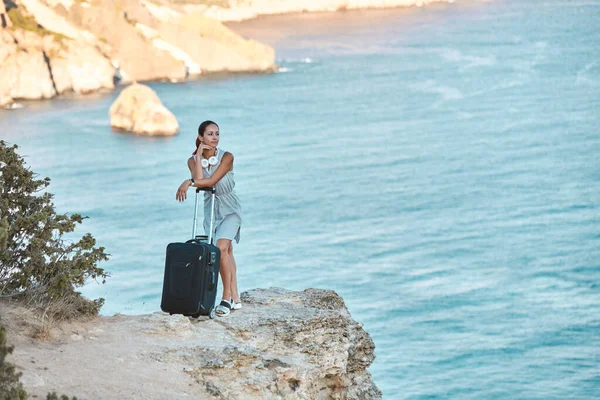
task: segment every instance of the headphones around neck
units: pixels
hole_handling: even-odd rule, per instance
[[[214,156],[212,156],[207,160],[203,158],[201,160],[201,164],[203,168],[208,168],[209,165],[212,166],[216,165],[218,161],[216,155],[218,151],[217,149]]]

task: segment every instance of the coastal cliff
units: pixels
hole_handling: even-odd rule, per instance
[[[453,2],[454,0],[198,0],[1,0],[0,8],[0,107],[10,105],[17,99],[47,99],[65,93],[84,93],[112,89],[117,81],[127,82],[161,80],[178,81],[210,72],[263,72],[276,70],[275,51],[267,45],[241,37],[219,21],[237,21],[269,14],[328,11],[409,6],[421,6],[435,2]]]
[[[16,99],[44,99],[68,92],[85,93],[114,87],[114,80],[133,81],[167,80],[177,81],[209,72],[271,71],[274,67],[274,50],[264,44],[242,38],[215,20],[194,12],[181,13],[167,5],[159,5],[143,0],[3,0],[0,5],[0,106],[10,104]]]
[[[88,322],[64,324],[55,328],[47,341],[32,340],[30,331],[35,321],[27,321],[22,310],[2,305],[1,318],[7,329],[9,342],[16,347],[9,359],[23,375],[21,381],[29,394],[42,397],[51,390],[81,399],[179,399],[381,399],[381,393],[374,383],[367,369],[374,360],[374,343],[359,323],[352,319],[341,297],[329,290],[310,289],[299,291],[272,288],[251,290],[242,294],[243,308],[224,318],[191,320],[186,317],[155,313],[149,315],[100,317]]]

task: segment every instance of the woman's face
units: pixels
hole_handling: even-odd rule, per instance
[[[214,124],[210,124],[205,129],[203,137],[201,135],[200,139],[204,144],[213,147],[217,147],[217,146],[219,142],[219,130],[218,126]]]

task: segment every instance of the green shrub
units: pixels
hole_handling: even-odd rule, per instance
[[[53,195],[44,191],[50,183],[50,178],[37,179],[37,175],[25,167],[23,158],[15,152],[19,147],[15,145],[10,146],[5,142],[0,140],[0,296],[21,297],[37,308],[43,309],[45,316],[50,309],[55,319],[68,319],[80,315],[96,315],[103,304],[103,299],[89,301],[74,289],[82,286],[89,279],[101,279],[103,284],[109,275],[96,264],[109,258],[102,247],[96,247],[96,240],[88,233],[74,243],[63,238],[63,234],[73,232],[77,224],[81,224],[84,218],[78,214],[57,214],[52,201]]]
[[[14,366],[13,366],[5,361],[6,356],[12,353],[14,347],[6,345],[6,335],[5,328],[0,324],[0,400],[24,400],[28,397],[19,380],[20,374],[15,372]]]

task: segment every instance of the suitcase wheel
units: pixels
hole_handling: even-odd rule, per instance
[[[216,317],[216,312],[214,307],[212,308],[211,309],[209,315],[210,319],[215,319]]]
[[[193,318],[197,319],[198,318],[203,314],[200,313],[195,313],[197,314],[193,314],[192,317]]]

